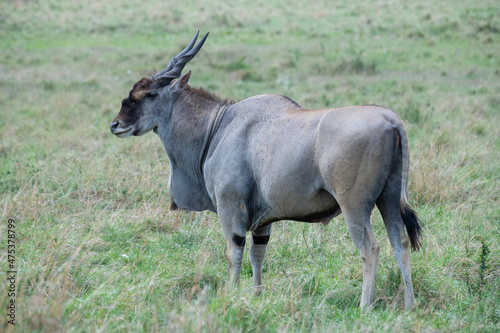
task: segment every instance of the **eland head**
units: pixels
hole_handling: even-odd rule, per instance
[[[207,32],[197,44],[196,43],[199,34],[198,30],[188,46],[171,60],[167,67],[149,78],[143,78],[135,83],[127,98],[123,99],[120,111],[110,124],[110,132],[120,138],[131,136],[138,136],[143,135],[153,130],[156,132],[159,125],[160,113],[164,112],[166,107],[171,106],[176,97],[186,86],[190,77],[191,71],[188,72],[181,77],[182,70],[187,63],[196,55],[203,45],[208,36]]]

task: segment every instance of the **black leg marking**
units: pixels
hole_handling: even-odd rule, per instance
[[[258,236],[252,235],[253,243],[253,244],[258,245],[267,245],[269,241],[270,237],[269,235],[265,236]]]
[[[235,234],[234,234],[232,238],[233,241],[237,246],[242,247],[245,245],[246,239],[247,238],[239,236]]]

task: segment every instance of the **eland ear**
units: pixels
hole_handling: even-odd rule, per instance
[[[184,89],[187,85],[191,75],[191,70],[189,70],[189,71],[178,79],[174,84],[173,89],[175,92],[179,92]]]

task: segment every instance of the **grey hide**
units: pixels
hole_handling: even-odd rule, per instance
[[[119,137],[138,136],[153,130],[162,141],[170,161],[171,171],[171,207],[197,211],[208,210],[217,213],[226,238],[231,284],[236,284],[239,279],[246,233],[252,232],[252,242],[249,252],[255,291],[259,293],[262,287],[262,265],[270,235],[272,222],[282,220],[328,223],[334,217],[343,212],[350,235],[361,255],[363,268],[361,307],[370,308],[373,302],[379,247],[370,226],[370,214],[375,205],[380,210],[403,277],[406,308],[414,307],[414,297],[410,268],[410,246],[417,251],[419,247],[420,227],[417,218],[408,201],[409,156],[407,135],[402,121],[395,112],[381,106],[358,106],[321,110],[306,110],[290,99],[279,95],[259,95],[237,102],[223,100],[204,90],[189,86],[190,71],[180,77],[182,68],[200,49],[207,36],[195,47],[196,35],[192,42],[162,71],[150,78],[143,78],[135,84],[128,97],[123,100],[121,110],[111,124],[111,132]]]

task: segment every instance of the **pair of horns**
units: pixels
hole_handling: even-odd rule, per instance
[[[164,81],[169,82],[174,79],[179,78],[185,65],[196,55],[203,45],[209,34],[210,33],[206,33],[199,42],[199,43],[195,45],[199,34],[199,29],[189,44],[176,56],[171,60],[167,67],[151,77],[151,79]]]

